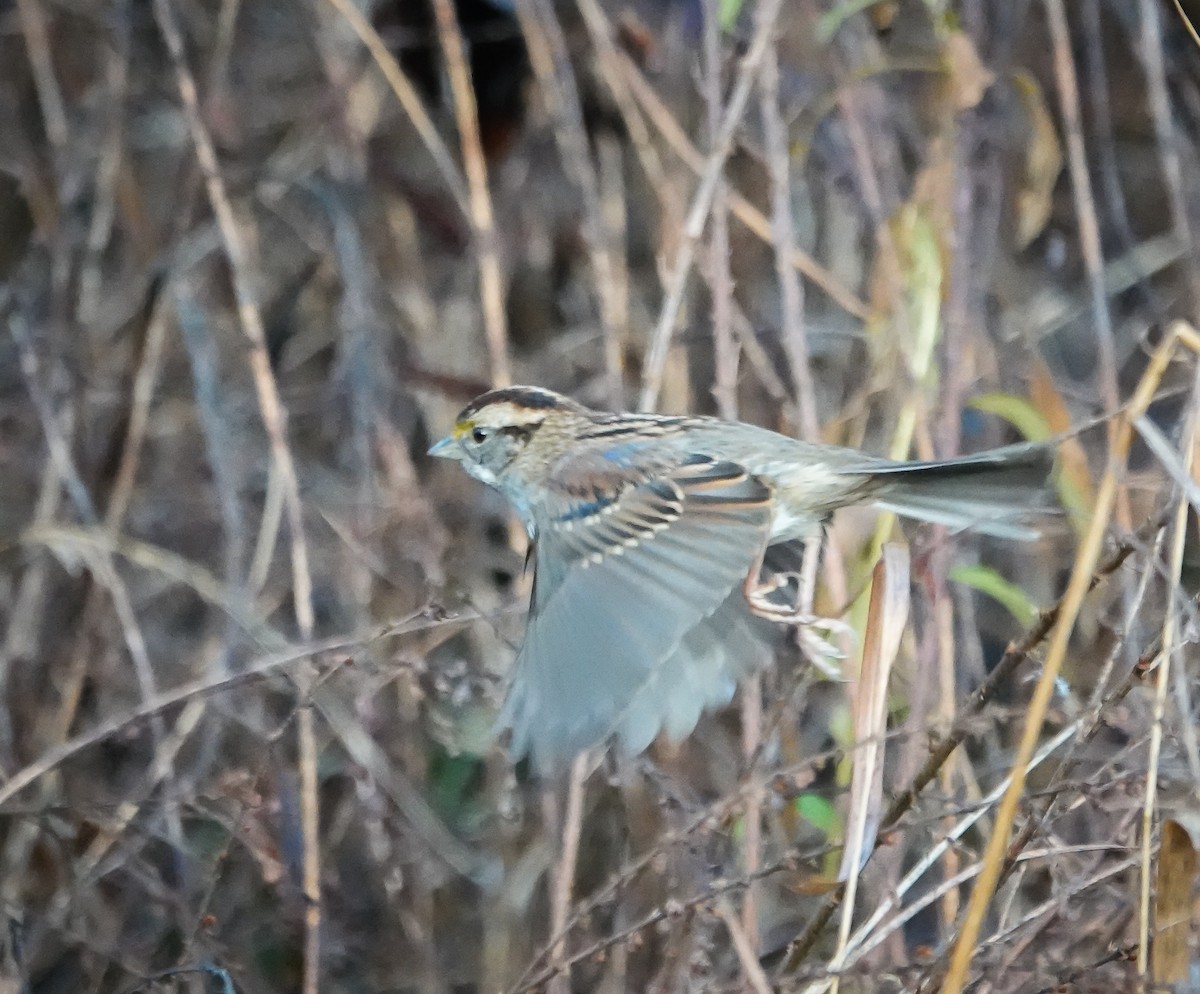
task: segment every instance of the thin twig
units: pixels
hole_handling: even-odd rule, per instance
[[[1029,816],[1006,856],[1006,866],[1001,875],[1001,884],[1006,879],[1018,856],[1040,831],[1061,803],[1069,796],[1061,787],[1070,780],[1081,761],[1087,747],[1101,728],[1104,715],[1123,700],[1142,677],[1141,659],[1147,658],[1144,652],[1121,683],[1109,693],[1105,693],[1117,654],[1123,651],[1122,640],[1115,640],[1096,676],[1095,685],[1087,705],[1088,722],[1082,733],[1074,738],[1071,749],[1058,766],[1048,787],[1049,798],[1040,811]],[[1122,631],[1131,632],[1156,570],[1148,568],[1141,570],[1131,598],[1126,602]],[[1156,531],[1154,540],[1144,558],[1147,563],[1157,563],[1165,529],[1165,524]],[[1151,659],[1159,651],[1153,646],[1148,650]]]
[[[1099,370],[1099,386],[1105,409],[1116,410],[1119,400],[1116,359],[1112,325],[1104,279],[1104,258],[1083,136],[1078,87],[1065,8],[1063,0],[1044,0],[1054,59],[1054,69],[1066,139],[1068,165],[1071,177],[1081,248],[1089,283],[1092,316],[1095,324]],[[1130,528],[1130,515],[1123,487],[1116,504],[1118,524],[1123,528]]]
[[[687,214],[676,254],[666,286],[666,293],[645,359],[639,407],[647,411],[656,405],[666,364],[666,359],[682,304],[697,246],[710,215],[714,196],[733,143],[734,134],[739,126],[776,24],[782,0],[762,0],[757,12],[754,36],[740,65],[736,81],[721,118],[721,122]]]
[[[898,824],[928,785],[934,780],[945,763],[971,732],[973,718],[980,713],[1012,676],[1018,666],[1051,632],[1066,605],[1065,595],[1055,605],[1043,611],[1028,631],[1017,641],[1009,645],[1000,661],[987,678],[960,709],[953,727],[931,750],[929,758],[904,790],[894,797],[881,822],[881,835]],[[831,895],[790,947],[782,969],[785,974],[794,974],[809,954],[840,904],[842,894],[840,888]],[[1106,560],[1098,566],[1091,578],[1089,590],[1115,572],[1141,546],[1136,539],[1120,544]],[[1154,532],[1161,526],[1156,519],[1151,525]]]
[[[1146,79],[1147,95],[1174,235],[1185,250],[1184,258],[1189,260],[1188,275],[1191,292],[1190,315],[1193,321],[1200,321],[1200,268],[1196,266],[1189,208],[1185,196],[1181,158],[1178,143],[1179,138],[1168,90],[1159,10],[1152,0],[1139,0],[1139,20],[1141,28],[1139,51]],[[1180,15],[1194,39],[1196,33],[1190,21],[1180,9]]]
[[[74,756],[188,700],[236,688],[275,672],[302,665],[313,656],[325,653],[341,652],[370,644],[380,639],[419,633],[447,625],[456,625],[477,619],[478,615],[466,615],[449,618],[430,618],[416,614],[411,620],[379,626],[369,632],[337,636],[297,646],[285,647],[254,659],[236,673],[220,673],[210,674],[158,693],[125,712],[103,720],[94,727],[45,751],[36,759],[17,771],[0,786],[0,806],[4,805],[32,784]],[[69,530],[61,529],[60,533],[70,534]]]
[[[752,876],[715,881],[702,891],[683,899],[674,899],[653,909],[637,920],[598,939],[587,946],[577,950],[568,957],[567,966],[591,960],[599,954],[662,922],[678,917],[688,910],[714,901],[724,895],[744,890],[752,883],[790,868],[795,860],[817,859],[831,851],[827,845],[816,849],[792,853],[787,861],[763,867]],[[553,968],[548,967],[536,972],[531,968],[508,990],[508,994],[519,994],[540,988],[550,977]],[[824,977],[826,971],[822,969],[814,972]]]
[[[66,165],[61,160],[69,137],[64,100],[54,71],[49,35],[40,0],[17,0],[17,6],[46,134],[59,160],[57,164],[61,169]]]
[[[39,411],[48,446],[81,516],[90,524],[97,524],[96,510],[71,453],[69,444],[59,431],[58,419],[50,411],[48,399],[43,396],[38,383],[38,364],[23,316],[14,313],[9,319],[9,329],[18,346],[20,362],[36,407]],[[101,548],[98,554],[88,562],[96,576],[108,590],[120,623],[141,695],[145,700],[153,697],[156,692],[154,672],[141,628],[136,619],[128,589],[117,573],[111,555]],[[157,723],[155,729],[156,739],[161,740],[165,730]],[[139,420],[134,414],[131,424]]]
[[[709,242],[705,268],[710,289],[714,379],[712,393],[716,401],[718,414],[728,420],[738,420],[738,348],[732,330],[734,293],[730,264],[728,209],[728,185],[721,177],[714,187],[709,230]],[[708,0],[704,11],[702,88],[705,105],[710,154],[715,154],[721,121],[721,100],[723,89],[718,0]],[[751,734],[744,724],[743,736]],[[747,692],[744,703],[750,698]]]
[[[952,599],[946,587],[948,568],[947,543],[943,542],[937,552],[930,557],[928,585],[930,589],[931,625],[937,660],[937,676],[936,683],[938,698],[935,706],[938,718],[948,723],[953,720],[959,684],[955,646],[954,615]],[[957,917],[960,907],[960,894],[955,888],[946,892],[945,898],[939,907],[940,920],[945,934],[949,934]],[[953,796],[955,764],[949,763],[942,769],[940,777],[945,796]],[[943,873],[948,876],[953,875],[959,867],[959,855],[954,849],[948,849],[945,855]],[[958,767],[969,766],[961,761],[963,757],[960,752]]]
[[[128,4],[123,2],[115,4],[112,15],[116,23],[116,45],[108,57],[106,71],[108,91],[105,102],[110,109],[108,125],[95,172],[94,202],[85,243],[85,254],[80,274],[76,316],[82,326],[89,327],[96,316],[101,290],[103,253],[111,235],[115,212],[117,184],[122,161],[125,98],[128,80],[130,27]]]
[[[1088,532],[1082,540],[1060,612],[1054,626],[1043,667],[1030,702],[1026,722],[1013,765],[1014,775],[997,811],[996,820],[983,859],[983,869],[972,893],[952,955],[943,986],[943,994],[958,994],[962,991],[987,909],[995,889],[1009,842],[1009,834],[1024,786],[1026,764],[1034,753],[1072,630],[1093,578],[1133,435],[1132,421],[1149,405],[1178,342],[1200,352],[1200,335],[1182,323],[1174,324],[1153,356],[1125,413],[1121,416],[1105,473],[1097,492]]]
[[[142,775],[140,783],[128,786],[113,818],[103,823],[84,851],[75,857],[71,885],[61,889],[39,923],[42,929],[56,929],[65,921],[71,909],[74,897],[81,890],[95,885],[104,871],[103,863],[162,783],[172,778],[179,752],[192,736],[206,710],[206,702],[202,699],[192,699],[175,719],[170,733],[156,747],[153,761]],[[171,841],[182,852],[182,837]],[[172,802],[168,815],[176,814]]]
[[[932,903],[957,889],[977,876],[981,868],[980,864],[976,863],[945,878],[936,886],[901,911],[867,941],[862,941],[867,933],[855,936],[860,940],[854,956],[848,959],[845,968],[850,968],[880,946],[886,939],[904,926]],[[1063,847],[1027,851],[1020,854],[1018,861],[1022,863],[1043,859],[1054,859],[1068,852],[1082,852],[1089,851],[1107,854],[1115,850],[1122,851],[1123,847],[1105,844],[1087,846]],[[1053,748],[1043,748],[1034,759],[1036,765],[1063,743],[1068,736],[1059,735],[1053,741]],[[1007,778],[989,796],[990,804],[998,800],[1007,783]],[[956,825],[954,839],[960,838],[962,833]],[[980,806],[981,813],[989,809],[985,806]],[[929,863],[922,859],[922,865],[928,867]],[[909,881],[911,875],[906,875],[905,882]]]
[[[733,332],[734,287],[730,270],[730,258],[727,185],[722,177],[714,187],[706,268],[712,303],[714,382],[712,390],[720,417],[735,421],[738,416],[738,347]],[[723,82],[718,0],[708,0],[704,13],[702,89],[705,103],[710,153],[715,153],[721,122]],[[762,675],[756,672],[741,684],[741,741],[744,771],[749,775],[762,742]],[[743,818],[742,863],[744,873],[751,875],[760,867],[762,840],[762,794],[757,789],[746,792]],[[758,899],[755,887],[749,886],[743,898],[741,922],[737,932],[730,931],[736,945],[743,940],[755,952],[759,944]],[[747,966],[739,946],[739,955],[747,981],[757,987],[756,975]],[[754,967],[761,972],[754,957]]]
[[[25,568],[11,602],[6,629],[0,648],[0,699],[7,699],[10,678],[17,660],[35,658],[42,633],[49,564],[47,555],[39,555]],[[31,528],[49,525],[57,515],[62,497],[62,478],[58,463],[53,460],[46,460],[37,497],[31,517]],[[6,774],[13,764],[13,724],[9,708],[0,708],[0,767]]]
[[[217,92],[226,92],[228,85],[227,76],[234,47],[238,17],[242,4],[241,0],[221,0],[217,21],[213,51],[206,80],[207,84]]]
[[[727,928],[744,975],[751,989],[757,994],[772,994],[771,984],[759,961],[755,940],[752,934],[738,917],[728,898],[723,895],[716,903],[716,912]]]
[[[487,169],[479,129],[478,112],[465,45],[452,0],[432,0],[441,47],[452,92],[461,150],[468,184],[470,215],[480,267],[480,290],[491,377],[494,386],[511,384],[511,374],[503,283]]]
[[[610,902],[638,876],[652,866],[675,847],[682,844],[703,828],[718,825],[726,820],[742,805],[745,795],[751,791],[761,791],[772,783],[788,783],[788,777],[813,768],[843,754],[837,749],[815,754],[791,768],[743,781],[734,791],[727,793],[683,825],[660,835],[654,846],[634,858],[612,875],[606,883],[576,905],[569,920],[561,933],[551,936],[550,941],[535,954],[512,990],[518,990],[536,983],[533,979],[535,967],[548,960],[551,948],[565,937],[567,933],[601,906]]]
[[[195,80],[187,64],[182,35],[170,0],[155,0],[155,16],[174,68],[184,112],[229,265],[240,326],[249,345],[248,356],[262,420],[270,442],[272,461],[279,473],[283,487],[291,540],[292,594],[295,619],[302,640],[310,640],[314,627],[312,588],[298,477],[286,435],[286,417],[268,355],[265,330],[256,297],[255,281],[238,222],[225,189],[212,140],[203,121]],[[321,916],[319,822],[317,783],[317,750],[312,711],[302,707],[297,722],[301,792],[305,913],[304,994],[317,994],[320,975],[320,930]],[[302,662],[297,671],[299,692],[304,696],[311,681],[311,664]]]
[[[188,357],[192,380],[192,392],[213,480],[222,523],[224,569],[227,583],[250,590],[246,573],[247,526],[239,495],[240,475],[233,457],[232,432],[223,413],[226,409],[224,388],[219,375],[216,348],[209,331],[208,316],[195,299],[186,281],[174,288],[172,295],[180,337]],[[277,534],[280,510],[272,515],[265,508],[263,517],[272,519],[271,535]],[[226,649],[226,656],[234,645],[232,637]],[[278,476],[267,471],[269,481]]]
[[[815,384],[811,372],[804,307],[804,287],[792,262],[797,250],[793,217],[790,157],[787,132],[779,103],[779,64],[777,46],[772,42],[765,55],[759,78],[761,115],[766,161],[771,181],[771,228],[776,274],[780,295],[781,337],[787,355],[796,406],[799,414],[799,432],[801,439],[820,441],[820,421],[817,413]]]
[[[582,198],[584,237],[590,258],[597,303],[604,331],[604,365],[608,398],[615,410],[623,407],[623,367],[626,309],[617,274],[619,268],[617,231],[608,222],[602,199],[601,183],[590,155],[581,102],[570,63],[567,44],[553,6],[546,0],[521,0],[516,5],[531,62],[538,79],[542,94],[555,121],[554,136],[563,162]]]
[[[1169,597],[1161,628],[1161,656],[1155,675],[1155,691],[1141,824],[1141,847],[1139,905],[1139,941],[1137,967],[1144,980],[1148,974],[1151,937],[1154,819],[1166,704],[1176,637],[1177,619],[1173,599]],[[1167,591],[1178,590],[1182,568],[1190,505],[1187,490],[1180,489],[1171,541]],[[1185,472],[1194,479],[1197,438],[1197,428],[1200,423],[1200,365],[1194,373],[1193,396],[1189,406],[1181,444]]]
[[[456,203],[467,218],[471,216],[470,200],[462,173],[429,115],[416,89],[369,21],[350,0],[326,0],[346,21],[373,58],[426,147]]]
[[[612,48],[600,59],[600,66],[610,87],[636,100],[668,146],[698,178],[705,172],[706,160],[666,104],[630,57],[619,50]],[[790,264],[825,292],[831,300],[852,316],[865,321],[871,316],[871,307],[857,296],[829,270],[816,261],[811,255],[796,247],[790,257]],[[765,244],[773,241],[772,224],[766,215],[740,193],[731,188],[728,193],[730,213]],[[593,38],[606,38],[607,21],[597,12],[601,29],[593,29]],[[596,0],[579,0],[581,9],[586,15]],[[589,18],[589,29],[594,26]]]
[[[1130,221],[1127,200],[1122,186],[1119,158],[1120,146],[1114,136],[1111,92],[1104,41],[1106,26],[1102,17],[1103,0],[1087,0],[1077,5],[1082,20],[1081,35],[1074,44],[1083,51],[1084,69],[1084,90],[1087,96],[1092,130],[1095,138],[1091,148],[1097,161],[1089,164],[1098,175],[1098,184],[1107,212],[1107,221],[1120,241],[1121,250],[1126,252],[1136,247],[1140,241]],[[1139,290],[1152,300],[1155,294],[1151,280],[1143,278]]]
[[[666,182],[666,174],[646,123],[630,90],[630,84],[621,70],[622,60],[626,58],[613,41],[611,25],[596,0],[577,0],[578,7],[597,53],[597,63],[604,81],[621,115],[623,123],[649,185],[660,197]]]
[[[152,320],[142,358],[137,370],[132,404],[117,476],[103,526],[112,537],[116,535],[125,514],[132,479],[142,448],[147,413],[157,372],[164,322]],[[110,549],[99,544],[85,557],[97,582],[108,592],[132,664],[140,695],[144,702],[157,694],[156,677],[144,635],[127,584],[120,576]],[[39,382],[38,363],[22,315],[12,314],[9,321],[32,398],[43,419],[43,429],[62,478],[73,483],[68,490],[84,500],[76,508],[89,524],[98,524],[95,510],[66,438],[61,435],[59,419],[52,414]],[[156,751],[156,764],[164,768],[159,780],[173,778],[173,758],[167,743],[165,724],[156,714],[151,722]],[[183,833],[177,810],[172,806],[165,815],[166,830],[177,852],[183,849]],[[64,694],[56,729],[64,736],[79,698],[75,692]],[[99,586],[92,586],[85,601],[83,632],[100,612]],[[79,641],[71,670],[81,681],[87,656]]]
[[[566,994],[570,989],[569,968],[565,961],[566,946],[565,928],[571,905],[582,826],[584,787],[592,761],[588,751],[576,757],[570,768],[567,785],[566,804],[562,820],[560,854],[554,869],[550,906],[550,934],[563,936],[551,950],[551,966],[555,970],[550,987],[552,994]],[[552,823],[551,830],[558,830]]]
[[[104,522],[114,536],[119,533],[131,500],[149,423],[151,401],[158,381],[168,325],[168,311],[164,294],[159,294],[153,303],[132,385],[128,420],[122,445],[120,458],[104,514]]]

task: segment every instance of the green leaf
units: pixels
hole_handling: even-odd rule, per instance
[[[1032,624],[1038,613],[1037,607],[1022,589],[1001,577],[992,567],[977,564],[953,567],[948,575],[950,579],[967,585],[991,597],[1005,607],[1023,628]]]
[[[438,746],[430,757],[429,780],[430,800],[439,813],[460,830],[469,831],[477,827],[483,813],[480,801],[480,784],[483,762],[480,757],[466,753],[453,755]]]
[[[819,795],[811,793],[803,793],[793,802],[796,813],[815,827],[828,839],[834,839],[840,835],[841,821],[835,808],[830,801]]]
[[[991,413],[1003,418],[1015,427],[1026,440],[1033,442],[1043,441],[1051,437],[1051,429],[1045,418],[1028,399],[1010,393],[994,392],[980,395],[969,402],[970,406],[985,413]]]
[[[734,26],[741,11],[744,0],[719,0],[719,10],[718,21],[720,29],[724,32],[730,31]]]

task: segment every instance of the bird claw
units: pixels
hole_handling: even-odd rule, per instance
[[[762,618],[788,624],[801,623],[801,619],[810,618],[811,614],[804,603],[809,599],[804,596],[803,576],[794,572],[771,573],[767,578],[748,578],[743,588],[744,595],[753,613]],[[772,596],[788,587],[793,579],[798,583],[798,591],[795,598],[779,599]]]
[[[814,666],[830,679],[841,681],[845,678],[841,668],[838,663],[846,658],[846,653],[827,636],[837,635],[846,638],[853,638],[853,627],[839,619],[823,618],[812,616],[798,621],[798,639],[800,646]]]
[[[780,572],[746,586],[744,593],[751,610],[756,616],[779,623],[797,626],[799,643],[813,663],[827,676],[834,679],[842,679],[841,670],[830,660],[843,660],[847,655],[827,635],[843,638],[853,638],[853,627],[840,619],[822,618],[811,613],[811,605],[804,596],[804,578],[796,572]],[[785,601],[772,596],[787,587],[795,579],[799,587],[797,597]]]

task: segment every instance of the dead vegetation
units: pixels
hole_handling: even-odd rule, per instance
[[[1080,991],[1197,986],[1193,841],[1200,840],[1194,480],[1200,53],[1172,4],[1156,0],[837,4],[774,0],[516,0],[309,0],[22,0],[0,6],[0,905],[0,991],[827,991]],[[1038,542],[1014,546],[840,515],[825,558],[821,609],[847,615],[870,650],[860,679],[830,682],[792,650],[683,746],[544,786],[512,768],[489,734],[527,596],[523,541],[499,498],[423,455],[465,400],[490,383],[539,382],[598,404],[716,412],[884,454],[934,456],[1061,433],[1062,520]],[[868,611],[871,572],[885,539],[909,542],[909,621],[889,651],[887,597]],[[862,873],[839,883],[843,846],[875,850]],[[883,746],[864,788],[865,742]]]

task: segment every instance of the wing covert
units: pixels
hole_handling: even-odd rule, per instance
[[[695,458],[667,473],[629,488],[611,500],[565,504],[561,513],[539,524],[534,597],[528,626],[501,721],[513,728],[512,749],[518,756],[530,751],[539,769],[556,769],[580,751],[603,741],[614,732],[639,693],[653,682],[659,666],[676,655],[686,636],[719,608],[751,568],[767,536],[771,513],[769,488],[738,465],[729,462]],[[642,721],[637,737],[648,742],[671,710],[664,705],[660,713]],[[622,725],[622,739],[631,737]]]

